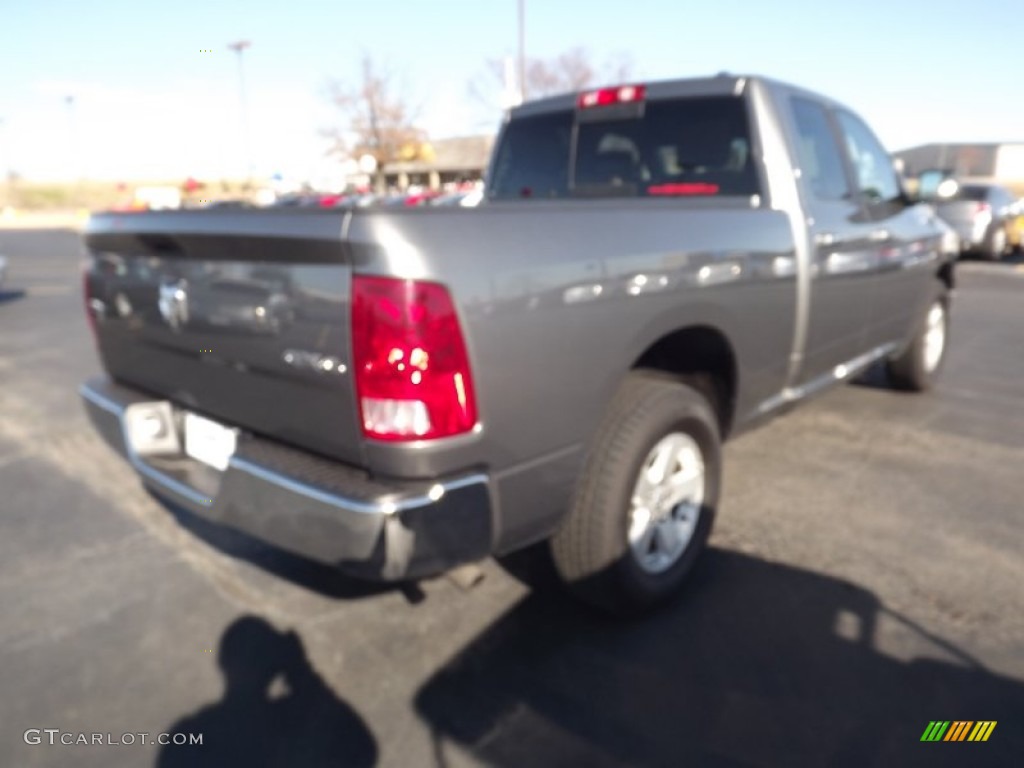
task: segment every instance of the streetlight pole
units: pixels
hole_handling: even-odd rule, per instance
[[[4,176],[4,202],[0,209],[0,215],[4,210],[12,205],[11,182],[11,173],[9,156],[10,152],[7,140],[0,143],[2,147],[4,163],[0,168],[3,172]],[[5,125],[5,119],[0,117],[0,129],[3,129]],[[6,138],[6,134],[3,138]]]
[[[68,112],[69,150],[69,170],[74,177],[76,181],[80,181],[80,161],[78,155],[77,139],[75,119],[75,98],[72,94],[65,97],[65,102]]]
[[[246,171],[246,188],[251,187],[252,179],[252,169],[250,151],[248,121],[245,84],[243,61],[243,53],[252,43],[247,40],[241,40],[228,44],[227,48],[238,54],[239,89],[240,99],[242,141]]]
[[[525,35],[525,0],[517,0],[518,20],[518,70],[519,80],[520,102],[525,101],[527,95],[526,78]]]

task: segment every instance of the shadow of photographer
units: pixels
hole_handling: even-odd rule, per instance
[[[662,611],[636,622],[616,622],[572,605],[552,588],[537,588],[422,686],[414,704],[434,734],[437,765],[445,765],[448,742],[491,766],[808,766],[1015,765],[1024,751],[1024,683],[991,673],[967,654],[881,604],[874,594],[845,581],[731,552],[711,548],[691,576],[690,587]],[[998,725],[988,743],[921,743],[921,737],[930,720],[998,720]]]
[[[172,724],[165,731],[170,734],[202,734],[202,745],[167,745],[161,748],[157,768],[247,766],[371,766],[377,761],[377,743],[364,721],[349,705],[337,698],[312,667],[295,632],[279,632],[265,620],[247,615],[234,621],[223,634],[218,651],[218,663],[227,684],[223,698]]]

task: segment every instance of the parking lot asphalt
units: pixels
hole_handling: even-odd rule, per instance
[[[470,590],[445,577],[402,589],[364,585],[210,525],[158,502],[92,433],[76,396],[76,385],[99,370],[78,297],[79,240],[71,231],[0,231],[0,250],[10,261],[9,285],[0,298],[0,766],[273,765],[498,766],[725,765],[1020,765],[1024,741],[1024,264],[964,264],[959,268],[949,360],[938,391],[924,396],[887,391],[876,375],[844,387],[726,445],[725,492],[711,548],[676,601],[653,616],[629,623],[604,620],[564,598],[537,557],[483,563],[484,580]],[[921,743],[922,732],[931,721],[998,721],[987,743]],[[57,729],[57,742],[95,733],[119,744],[30,744],[29,729]],[[203,733],[205,751],[139,743],[162,733]]]

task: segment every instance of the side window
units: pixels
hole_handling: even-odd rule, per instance
[[[848,197],[850,190],[844,170],[841,152],[831,129],[827,113],[820,104],[806,99],[793,98],[792,107],[797,130],[799,144],[797,148],[802,176],[816,197],[823,200],[840,200]]]
[[[867,126],[858,118],[850,113],[839,111],[838,118],[845,141],[848,154],[855,173],[858,188],[869,204],[890,203],[899,200],[903,194],[894,168],[891,157]]]

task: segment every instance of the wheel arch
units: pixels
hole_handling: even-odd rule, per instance
[[[707,397],[718,418],[719,429],[724,440],[733,426],[738,385],[738,369],[735,352],[726,334],[716,327],[707,325],[694,325],[676,329],[654,340],[634,361],[630,368],[631,372],[640,369],[657,371],[685,381]]]
[[[945,286],[948,291],[952,291],[955,287],[955,260],[952,259],[942,264],[937,271],[936,276]]]

